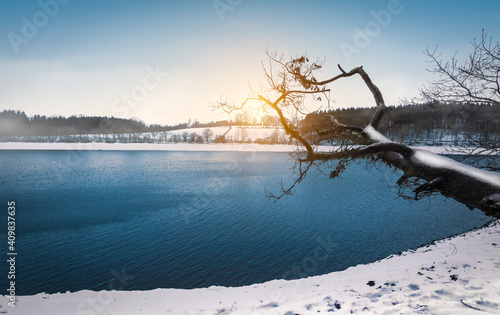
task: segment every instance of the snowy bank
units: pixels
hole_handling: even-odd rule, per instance
[[[398,256],[392,256],[370,264],[356,266],[343,271],[292,281],[276,280],[260,284],[234,288],[216,287],[189,290],[171,289],[158,289],[150,291],[84,291],[60,294],[41,294],[17,297],[16,308],[10,307],[6,295],[1,298],[0,313],[9,314],[171,314],[314,314],[331,312],[341,314],[359,313],[366,314],[407,314],[412,313],[435,314],[476,314],[485,313],[500,314],[500,225],[498,220],[489,226],[454,237],[439,241],[434,244],[405,252]]]
[[[271,145],[250,143],[236,144],[231,144],[211,143],[207,144],[185,143],[160,143],[156,144],[148,143],[58,143],[16,142],[0,142],[0,150],[94,150],[119,151],[139,150],[144,151],[234,151],[251,152],[255,151],[260,152],[291,152],[297,149],[295,145],[277,144]],[[451,154],[448,147],[428,146],[413,147],[427,150],[437,154]],[[327,152],[337,147],[327,146],[317,146],[318,151]]]
[[[142,143],[42,143],[20,142],[6,142],[0,144],[0,150],[95,150],[118,151],[134,151],[138,150],[145,151],[254,151],[277,152],[290,152],[296,149],[296,146],[288,145],[280,145],[248,144],[221,144],[213,143],[207,144],[185,143],[164,143],[160,144]]]

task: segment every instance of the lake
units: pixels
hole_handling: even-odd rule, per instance
[[[266,192],[279,193],[281,179],[286,183],[292,183],[289,157],[287,153],[245,152],[96,151],[0,151],[0,186],[3,205],[0,249],[7,260],[7,201],[16,201],[16,288],[19,295],[83,290],[146,290],[158,288],[195,288],[215,285],[240,286],[276,279],[293,279],[342,270],[354,265],[371,262],[435,240],[464,232],[487,223],[490,219],[477,210],[471,211],[453,200],[438,196],[415,202],[398,198],[395,182],[402,174],[384,166],[367,169],[364,161],[351,165],[340,179],[331,180],[325,175],[311,173],[297,188],[295,195],[275,202],[266,197]],[[7,276],[2,276],[0,282],[2,288],[7,288]],[[3,263],[3,275],[7,274],[9,265]]]

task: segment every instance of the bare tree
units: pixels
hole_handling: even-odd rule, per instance
[[[169,131],[164,131],[160,133],[160,143],[166,143],[168,139]]]
[[[244,128],[240,129],[241,141],[242,142],[251,142],[251,139],[249,137],[249,131],[247,129]]]
[[[495,106],[500,106],[500,43],[494,42],[492,37],[488,37],[483,29],[480,40],[472,40],[472,52],[464,62],[460,63],[455,54],[450,60],[443,60],[442,53],[437,53],[437,47],[431,52],[428,48],[425,53],[430,59],[433,68],[428,70],[440,78],[423,87],[420,91],[423,101],[433,104],[439,101],[466,102],[476,101]],[[456,147],[449,150],[454,153],[459,153],[464,157],[464,161],[469,157],[474,156],[475,164],[491,170],[500,170],[500,166],[495,157],[500,155],[500,146],[496,139],[483,139],[474,135],[468,134],[466,140],[467,147]],[[469,118],[462,112],[457,112],[456,116],[465,119]],[[500,109],[497,116],[490,119],[500,122]],[[486,157],[483,153],[489,153]]]
[[[199,135],[195,132],[193,132],[189,134],[189,139],[188,139],[190,143],[199,142],[199,140],[200,138],[202,142],[203,141],[200,135]]]
[[[190,134],[186,131],[182,133],[181,136],[183,142],[188,142],[188,139],[190,135],[188,135]]]
[[[172,134],[171,139],[172,142],[177,143],[181,142],[181,138],[179,134]]]
[[[264,115],[261,119],[261,124],[265,127],[276,127],[274,126],[280,125],[279,118],[269,115]]]
[[[207,128],[203,130],[202,134],[203,138],[205,141],[205,143],[208,143],[211,139],[213,136],[213,131],[209,128]]]
[[[252,117],[249,112],[244,112],[242,113],[238,113],[235,118],[235,121],[236,125],[240,126],[244,126],[249,125],[252,123]]]
[[[428,48],[425,53],[428,56],[433,67],[429,71],[439,76],[439,79],[421,89],[421,93],[422,97],[430,102],[437,101],[478,101],[496,105],[500,105],[500,44],[493,42],[492,37],[488,37],[483,29],[481,39],[472,41],[473,51],[462,65],[455,55],[449,60],[443,60],[442,53],[437,53],[437,47],[431,52]]]
[[[270,108],[276,112],[285,131],[292,141],[298,144],[297,151],[292,154],[295,160],[296,180],[289,186],[282,185],[282,192],[278,195],[269,195],[277,199],[292,194],[296,185],[304,179],[311,168],[326,164],[331,167],[330,178],[336,178],[354,160],[365,158],[374,163],[381,162],[397,168],[405,172],[397,182],[400,188],[412,188],[412,198],[418,199],[434,193],[439,193],[463,203],[471,209],[477,208],[492,216],[500,218],[500,174],[468,166],[424,150],[412,148],[406,145],[393,142],[379,132],[378,127],[387,110],[382,94],[362,66],[346,71],[338,64],[339,74],[325,80],[317,80],[316,73],[324,66],[322,61],[311,62],[306,56],[286,61],[282,55],[268,53],[269,66],[263,67],[267,80],[267,87],[262,87],[262,92],[246,99],[242,104],[236,105],[220,100],[215,106],[225,111],[246,110],[250,107],[261,107],[265,110]],[[328,114],[314,114],[318,117],[306,127],[314,130],[315,134],[323,139],[335,139],[340,146],[334,147],[328,152],[318,152],[310,140],[305,140],[302,120],[309,112],[305,104],[308,100],[319,100],[323,97],[328,98],[328,85],[354,76],[359,76],[374,97],[376,109],[368,125],[363,127],[342,124],[334,117]]]
[[[270,138],[270,142],[271,144],[275,144],[286,143],[286,137],[285,140],[280,129],[274,129],[269,137]]]

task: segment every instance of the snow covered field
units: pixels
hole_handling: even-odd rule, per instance
[[[125,150],[143,150],[172,151],[256,151],[279,152],[290,152],[297,147],[290,145],[280,145],[244,144],[218,144],[214,143],[208,144],[184,143],[168,143],[160,144],[138,143],[41,143],[19,142],[6,142],[0,144],[0,150]]]
[[[285,132],[282,128],[244,127],[209,127],[211,128],[190,128],[167,131],[130,133],[112,134],[102,134],[98,133],[88,134],[49,136],[36,136],[0,137],[1,141],[26,142],[53,143],[153,143],[157,144],[174,143],[212,143],[220,136],[225,135],[225,139],[230,143],[249,143],[270,138],[274,135],[275,143],[286,143],[288,139],[284,136]],[[207,129],[211,132],[207,139],[204,133]]]
[[[343,271],[292,281],[276,280],[265,283],[236,288],[216,287],[189,290],[171,289],[158,289],[150,291],[81,291],[72,293],[44,294],[17,297],[16,308],[8,306],[8,296],[1,297],[0,313],[5,314],[143,314],[278,314],[282,315],[327,313],[348,314],[479,314],[483,313],[500,314],[500,223],[496,221],[489,226],[441,241],[369,264],[356,266]]]
[[[273,152],[291,152],[296,150],[296,146],[292,145],[280,144],[269,145],[252,143],[236,144],[229,144],[211,143],[207,144],[185,143],[48,143],[20,142],[0,142],[0,150],[115,150],[119,151],[134,150],[174,151],[250,151]],[[413,147],[416,148],[421,148],[437,154],[449,154],[448,147],[432,146]],[[318,146],[318,151],[332,151],[332,146]]]
[[[255,141],[256,139],[270,137],[276,129],[280,134],[284,134],[284,130],[281,128],[272,128],[250,127],[232,127],[229,131],[228,127],[211,127],[207,129],[212,130],[213,134],[213,139],[226,133],[226,139],[235,140],[242,140],[242,136],[245,136],[246,139],[250,139],[251,141]],[[170,135],[181,135],[185,132],[192,133],[196,133],[202,135],[204,130],[208,128],[189,128],[187,129],[183,129],[170,131]]]

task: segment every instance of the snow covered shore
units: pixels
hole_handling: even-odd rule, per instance
[[[355,266],[343,271],[292,281],[276,280],[265,283],[236,288],[216,287],[189,290],[171,289],[158,289],[150,291],[81,291],[72,293],[44,294],[17,297],[16,308],[10,307],[6,296],[2,296],[0,314],[114,314],[278,314],[282,315],[327,313],[348,314],[352,313],[365,314],[478,314],[483,313],[500,314],[500,223],[496,221],[489,226],[454,237],[439,241],[434,244],[405,252],[398,256],[392,256],[370,264]]]
[[[236,144],[226,144],[214,143],[206,144],[184,143],[162,143],[158,144],[142,143],[49,143],[21,142],[0,142],[0,150],[73,150],[77,151],[82,150],[98,150],[121,151],[137,150],[150,151],[249,151],[272,152],[291,152],[296,150],[296,146],[283,144],[277,144],[271,145],[250,143]],[[449,154],[448,147],[436,146],[422,146],[413,148],[421,148],[439,154]],[[332,151],[332,146],[318,146],[318,151]]]
[[[42,143],[20,142],[6,142],[0,144],[0,150],[99,150],[122,151],[134,150],[153,151],[256,151],[279,152],[288,152],[292,151],[297,147],[290,145],[268,145],[248,143],[249,144],[218,144],[214,143],[208,144],[182,143],[166,143],[160,144],[138,143]]]

